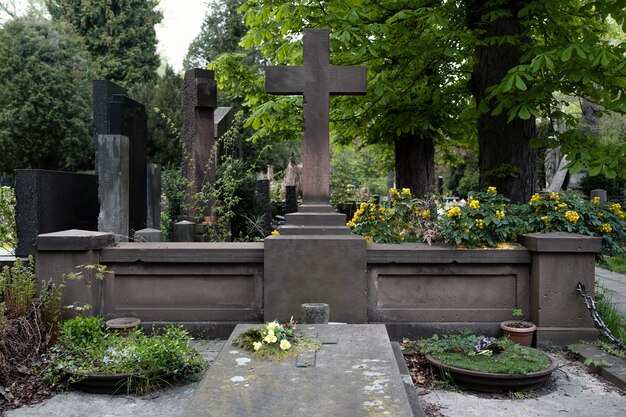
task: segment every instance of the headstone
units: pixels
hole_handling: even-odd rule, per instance
[[[184,220],[179,222],[178,222],[173,225],[173,242],[194,242],[196,233],[196,223]]]
[[[602,189],[595,189],[590,191],[590,199],[592,199],[595,197],[599,197],[600,201],[600,203],[604,203],[608,200],[607,191]]]
[[[547,190],[549,192],[557,192],[562,189],[565,182],[568,171],[569,170],[565,167],[570,163],[564,155],[559,163],[558,168],[552,179],[552,180]]]
[[[239,416],[271,417],[282,416],[302,416],[313,417],[346,416],[355,417],[378,416],[410,417],[414,416],[387,332],[384,324],[360,325],[301,325],[300,329],[318,338],[324,345],[316,352],[303,352],[297,358],[280,361],[259,360],[251,357],[243,350],[232,345],[233,338],[238,334],[256,326],[239,324],[196,389],[187,408],[182,415],[186,417]]]
[[[111,233],[115,234],[118,240],[123,241],[129,240],[129,181],[130,173],[129,150],[129,138],[122,135],[98,135],[97,150],[98,155],[96,167],[99,179],[98,194],[100,205],[100,212],[98,218],[98,231]]]
[[[127,95],[127,91],[123,88],[113,82],[106,80],[94,80],[92,84],[93,92],[93,109],[94,131],[94,143],[96,143],[99,134],[107,134],[111,133],[110,126],[110,103],[113,95]]]
[[[203,217],[210,214],[208,207],[206,213],[198,213],[194,206],[193,195],[200,191],[207,181],[213,183],[215,179],[215,138],[214,111],[217,106],[217,89],[213,71],[198,69],[193,69],[185,72],[181,96],[182,108],[184,117],[182,134],[183,152],[182,171],[189,184],[186,191],[187,211],[186,216],[192,218]]]
[[[18,238],[18,244],[15,250],[15,255],[19,257],[26,257],[30,255],[35,255],[35,247],[36,239],[39,234],[50,233],[70,229],[97,230],[99,209],[97,176],[93,175],[57,171],[24,169],[15,171],[16,219]]]
[[[351,232],[345,225],[345,215],[337,214],[329,203],[330,146],[329,141],[329,95],[348,94],[365,94],[367,86],[366,67],[348,66],[330,66],[330,48],[329,31],[325,29],[305,29],[303,37],[304,46],[303,53],[303,65],[294,67],[266,66],[266,91],[271,94],[290,95],[302,94],[304,98],[303,115],[304,120],[303,133],[303,203],[299,211],[306,214],[299,216],[297,212],[286,217],[286,225],[280,230],[286,234],[347,234]]]
[[[162,233],[160,230],[151,228],[145,228],[134,233],[134,241],[139,242],[162,242]]]
[[[232,124],[233,119],[234,115],[233,114],[232,107],[217,107],[214,112],[214,125],[215,127],[214,136],[216,140],[220,138],[223,134],[229,130]]]
[[[160,229],[161,203],[161,168],[157,165],[150,162],[147,166],[147,219],[146,221],[148,228],[156,229]]]
[[[129,138],[129,229],[134,230],[139,230],[147,227],[147,119],[144,105],[137,102],[123,95],[113,95],[110,104],[110,134],[124,135]]]
[[[262,223],[263,227],[264,235],[267,235],[271,230],[272,214],[271,210],[270,189],[270,181],[266,179],[257,180],[256,193],[256,205],[260,208],[263,220]]]
[[[294,213],[298,211],[297,189],[295,185],[287,185],[285,188],[285,214]]]

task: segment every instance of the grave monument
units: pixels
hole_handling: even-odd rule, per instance
[[[351,323],[367,323],[366,305],[367,301],[365,272],[367,265],[366,246],[364,237],[353,235],[346,225],[345,215],[337,213],[329,203],[329,176],[330,156],[329,133],[329,94],[365,94],[367,85],[366,68],[350,66],[342,67],[330,65],[330,52],[329,31],[325,29],[305,29],[303,37],[304,46],[302,66],[290,67],[266,67],[266,91],[272,94],[302,94],[304,98],[303,153],[303,202],[298,212],[285,215],[285,225],[278,230],[280,234],[265,238],[264,278],[264,314],[267,321],[277,319],[285,321],[298,312],[302,303],[326,303],[330,305],[331,316],[329,320]]]

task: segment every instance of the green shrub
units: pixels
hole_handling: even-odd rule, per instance
[[[34,271],[34,259],[30,257],[28,266],[25,266],[19,257],[12,267],[5,266],[0,277],[0,291],[3,295],[6,310],[9,318],[16,318],[26,315],[30,309],[35,295],[36,283],[36,279]]]
[[[0,249],[10,250],[14,249],[17,244],[17,234],[15,218],[15,205],[16,201],[13,189],[9,187],[4,186],[0,188]]]

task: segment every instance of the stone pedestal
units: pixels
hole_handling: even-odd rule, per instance
[[[520,242],[532,252],[531,289],[531,307],[530,318],[537,327],[536,345],[564,345],[584,340],[596,340],[598,333],[580,294],[576,290],[578,282],[584,284],[588,292],[593,295],[595,272],[595,255],[601,248],[601,238],[566,233],[554,232],[544,234],[538,233],[521,235]]]
[[[130,210],[129,201],[130,191],[129,138],[122,135],[98,135],[97,142],[97,151],[98,155],[96,168],[99,182],[98,195],[100,203],[100,212],[98,218],[98,231],[114,233],[120,241],[128,240],[129,232]]]
[[[346,218],[345,214],[337,213],[334,208],[329,204],[302,204],[297,212],[285,215],[285,223],[279,230],[281,235],[351,235],[351,229],[346,226]]]
[[[353,323],[367,323],[367,286],[366,282],[367,254],[364,237],[351,235],[341,236],[301,235],[276,235],[265,238],[264,269],[264,313],[265,321],[278,319],[282,322],[299,315],[301,304],[313,302],[330,304],[330,321]]]
[[[162,234],[160,230],[151,228],[146,228],[135,232],[134,237],[135,242],[162,242]]]
[[[173,242],[194,242],[196,233],[196,223],[184,220],[174,224],[173,229]]]
[[[47,280],[51,279],[58,284],[63,274],[82,272],[76,265],[94,265],[100,263],[100,250],[115,243],[115,237],[112,233],[78,230],[75,229],[45,234],[41,234],[37,237],[36,274],[39,280]],[[94,278],[94,269],[82,270],[84,276],[83,280],[67,280],[65,289],[63,305],[76,303],[81,306],[87,304],[92,307],[84,314],[97,315],[102,315],[102,282]],[[75,310],[67,310],[66,316],[71,315]],[[85,282],[91,282],[90,287]]]

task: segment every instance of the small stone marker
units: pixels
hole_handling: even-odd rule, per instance
[[[330,66],[330,42],[328,29],[305,29],[303,36],[303,65],[298,67],[270,66],[266,68],[266,91],[271,94],[286,95],[303,95],[304,99],[303,115],[304,119],[303,134],[303,203],[328,203],[329,199],[330,150],[329,143],[329,95],[350,94],[365,94],[367,88],[366,67],[352,66]]]
[[[195,235],[196,223],[184,220],[174,224],[173,229],[173,242],[195,242]]]
[[[183,417],[205,417],[209,416],[250,417],[302,416],[313,417],[344,416],[350,417],[373,416],[413,417],[413,413],[385,327],[381,324],[366,325],[299,325],[297,331],[318,332],[318,339],[333,338],[338,340],[337,344],[324,345],[313,355],[301,353],[298,359],[291,358],[281,361],[258,360],[250,357],[247,352],[232,345],[233,338],[242,331],[260,326],[250,325],[238,325],[213,364],[197,387],[187,408],[183,413]]]
[[[162,233],[160,230],[151,228],[146,228],[135,232],[134,236],[134,240],[138,242],[162,242]]]
[[[590,191],[590,199],[592,199],[595,197],[599,197],[600,201],[601,204],[607,201],[608,199],[607,195],[607,191],[602,189],[595,189]]]
[[[324,303],[305,303],[301,305],[301,321],[305,324],[328,324],[330,315],[330,309],[328,304]]]

